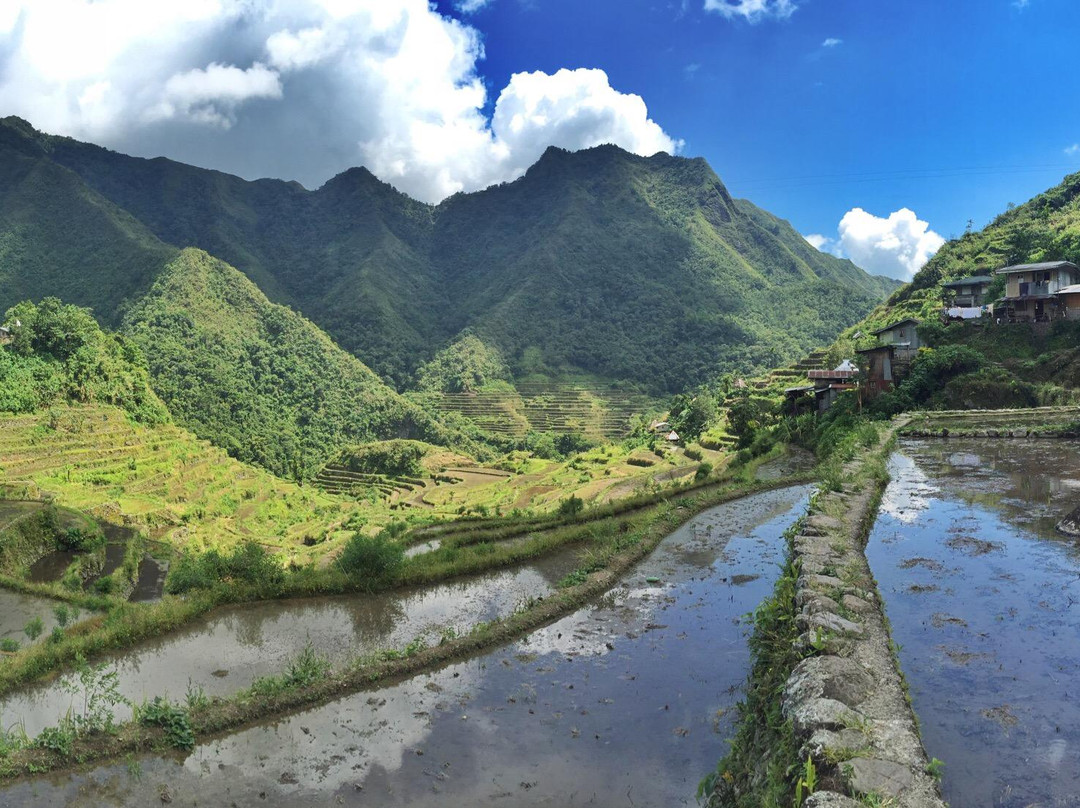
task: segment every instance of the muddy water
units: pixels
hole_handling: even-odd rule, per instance
[[[892,478],[868,546],[868,556],[882,591],[928,753],[944,761],[943,794],[952,807],[1080,805],[1080,553],[1076,544],[1054,533],[1053,525],[1080,502],[1080,446],[1073,442],[977,441],[906,441],[892,460]]]
[[[28,577],[29,581],[35,583],[46,583],[59,581],[67,569],[79,556],[74,551],[58,550],[49,553],[34,562],[29,568]]]
[[[17,640],[22,646],[30,642],[24,632],[24,627],[36,617],[41,617],[43,624],[42,638],[46,637],[56,623],[53,611],[59,602],[44,598],[19,593],[0,588],[0,638]],[[4,716],[0,712],[0,719]]]
[[[142,758],[137,779],[123,763],[70,777],[45,778],[0,790],[0,802],[22,805],[127,806],[157,804],[166,792],[174,805],[387,806],[693,805],[696,785],[725,752],[748,663],[743,617],[770,591],[784,554],[781,533],[803,509],[808,489],[801,487],[761,494],[708,511],[668,537],[656,552],[603,600],[517,642],[475,658],[202,745],[186,758]]]
[[[479,622],[510,613],[527,598],[546,595],[576,564],[576,552],[571,550],[517,569],[491,573],[420,590],[398,591],[376,595],[273,601],[222,608],[174,633],[102,661],[118,671],[120,692],[135,703],[163,694],[182,700],[190,683],[210,695],[228,695],[248,685],[258,676],[279,672],[308,645],[337,662],[385,648],[400,648],[424,633],[434,641],[444,629],[462,631]],[[62,681],[10,695],[0,703],[0,714],[20,716],[29,735],[57,722],[73,702]],[[118,717],[128,718],[129,711],[118,707]]]
[[[168,569],[168,565],[148,555],[140,561],[135,587],[128,599],[133,602],[145,602],[159,600],[163,595],[165,579]]]

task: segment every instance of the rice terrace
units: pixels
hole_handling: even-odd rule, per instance
[[[186,806],[872,808],[1024,808],[1080,805],[1080,116],[1080,72],[1071,69],[1080,11],[1070,0],[865,3],[858,0],[686,0],[670,3],[479,0],[159,0],[0,1],[0,805],[16,808]]]

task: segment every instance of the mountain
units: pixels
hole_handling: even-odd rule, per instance
[[[145,352],[156,388],[179,421],[239,459],[257,463],[287,478],[309,478],[343,445],[393,438],[414,438],[445,444],[458,441],[429,415],[387,387],[368,367],[333,343],[319,328],[286,307],[271,303],[254,284],[234,268],[198,249],[186,248],[167,265],[151,287],[126,313],[122,331]]]
[[[369,440],[409,437],[462,443],[429,416],[391,389],[359,360],[337,347],[317,326],[282,305],[271,303],[256,285],[232,267],[201,252],[167,245],[144,223],[88,185],[78,174],[51,158],[54,144],[67,142],[38,133],[24,122],[9,118],[0,123],[0,310],[23,301],[54,297],[91,309],[100,323],[120,331],[145,356],[153,388],[181,425],[229,450],[235,458],[257,462],[279,475],[307,477],[343,446]],[[34,394],[23,385],[5,394],[25,409]],[[120,392],[97,393],[90,387],[91,400],[104,401],[122,397]],[[3,369],[20,377],[33,371],[23,360],[19,368]],[[140,406],[145,395],[124,398]]]
[[[73,140],[42,135],[16,119],[4,119],[0,127],[37,160],[79,176],[81,195],[105,200],[169,247],[197,247],[238,268],[274,302],[294,307],[397,388],[411,387],[421,366],[469,333],[502,358],[516,377],[538,372],[559,377],[584,373],[610,381],[629,381],[658,393],[682,389],[722,373],[775,365],[828,341],[871,309],[895,284],[812,248],[789,224],[731,195],[705,161],[659,154],[643,159],[609,145],[574,153],[552,148],[519,180],[474,193],[456,195],[433,207],[407,198],[363,169],[348,170],[314,191],[277,180],[250,181],[165,160],[132,158]],[[117,288],[140,290],[135,272]],[[77,262],[69,261],[60,270],[78,274]]]

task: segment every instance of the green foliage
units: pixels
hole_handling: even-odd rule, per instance
[[[189,751],[195,747],[195,737],[188,710],[180,705],[171,703],[168,699],[158,696],[152,701],[142,706],[139,712],[139,720],[143,725],[161,727],[170,746],[182,750]]]
[[[670,414],[669,419],[672,427],[684,441],[696,440],[701,434],[717,417],[716,402],[709,392],[701,392],[695,395],[679,394],[674,397],[669,407]]]
[[[272,304],[261,291],[238,271],[198,250],[183,250],[125,317],[125,332],[146,351],[155,385],[179,422],[241,460],[257,463],[286,478],[308,480],[341,446],[397,437],[417,438],[447,444],[457,439],[421,409],[396,394],[363,364],[337,347],[312,323],[283,306]]]
[[[212,549],[200,554],[183,552],[171,567],[166,582],[166,591],[172,594],[180,594],[196,589],[208,589],[223,583],[245,584],[264,589],[271,589],[285,581],[285,572],[279,563],[263,546],[252,541],[246,541],[225,552]]]
[[[31,642],[35,641],[42,633],[44,629],[44,624],[42,618],[39,616],[31,619],[24,627],[24,633]]]
[[[342,452],[336,461],[350,471],[366,474],[378,474],[390,477],[410,476],[415,477],[422,475],[423,471],[420,462],[429,449],[424,443],[408,440],[391,440],[351,447]]]
[[[708,462],[702,462],[697,469],[694,476],[695,481],[702,481],[711,475],[713,471],[713,465]]]
[[[573,153],[552,148],[519,180],[429,206],[407,198],[362,169],[349,170],[312,192],[282,181],[251,182],[165,160],[141,161],[71,140],[40,135],[20,120],[0,123],[0,158],[28,175],[36,162],[57,187],[51,200],[45,190],[31,197],[21,185],[7,210],[28,209],[44,217],[47,201],[90,222],[91,202],[118,216],[98,228],[43,228],[32,239],[37,252],[58,257],[49,277],[66,279],[65,297],[113,316],[121,302],[135,303],[166,261],[168,246],[204,248],[236,267],[274,297],[310,317],[340,344],[401,389],[419,373],[423,385],[466,388],[504,375],[486,351],[497,351],[517,376],[579,369],[609,379],[634,380],[656,391],[677,392],[726,371],[777,365],[833,338],[839,329],[855,321],[896,284],[814,249],[786,222],[730,194],[706,162],[660,155],[643,159],[609,145]],[[199,307],[188,309],[190,331],[176,310],[165,323],[153,318],[163,307],[156,303],[153,312],[128,313],[128,324],[148,323],[156,335],[208,350],[214,341],[199,324],[205,316]],[[183,383],[201,388],[184,397],[182,385],[162,391],[177,418],[194,425],[197,408],[183,409],[173,400],[227,392],[187,367]],[[123,242],[125,250],[101,275],[83,270],[79,249],[101,240]],[[244,421],[214,438],[271,435]],[[487,350],[475,350],[463,343],[472,334]],[[20,218],[0,225],[15,234]],[[203,418],[204,433],[221,419]],[[226,355],[251,362],[245,354],[229,350]],[[209,363],[200,370],[227,373]]]
[[[423,391],[453,393],[474,392],[490,386],[496,382],[507,382],[511,379],[509,369],[497,349],[488,346],[476,336],[466,330],[452,343],[418,370],[416,388]]]
[[[561,517],[570,517],[575,516],[584,510],[584,501],[580,498],[574,495],[561,501],[557,510],[557,514]]]
[[[393,539],[393,531],[385,530],[374,536],[369,536],[359,533],[354,534],[347,542],[338,560],[339,567],[352,579],[369,589],[379,588],[393,582],[396,578],[404,561],[404,547]]]
[[[100,529],[95,530],[85,527],[72,527],[58,533],[58,543],[64,549],[81,553],[91,552],[104,546],[106,542],[106,537]]]
[[[0,349],[0,412],[28,413],[66,402],[100,402],[120,406],[136,419],[148,423],[165,423],[169,417],[164,405],[151,390],[144,359],[138,348],[121,337],[102,331],[88,310],[61,303],[58,299],[49,297],[37,304],[27,301],[8,309],[4,321],[11,326],[13,338],[11,344]]]
[[[12,638],[2,638],[0,641],[0,651],[11,653],[17,652],[20,648],[20,643],[16,640]]]

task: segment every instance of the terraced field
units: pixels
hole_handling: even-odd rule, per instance
[[[434,403],[440,411],[457,413],[468,418],[485,430],[510,437],[522,437],[527,431],[574,432],[600,438],[617,439],[629,434],[632,416],[644,414],[651,409],[652,403],[648,397],[626,393],[614,387],[590,387],[566,384],[520,383],[515,391],[439,394]]]
[[[230,458],[225,452],[175,426],[147,427],[130,422],[122,411],[109,406],[77,406],[29,416],[0,416],[0,485],[15,487],[29,484],[56,496],[58,503],[92,512],[115,522],[136,525],[174,545],[196,548],[229,546],[247,538],[276,549],[303,553],[305,538],[332,536],[358,503],[311,488],[302,488]]]

